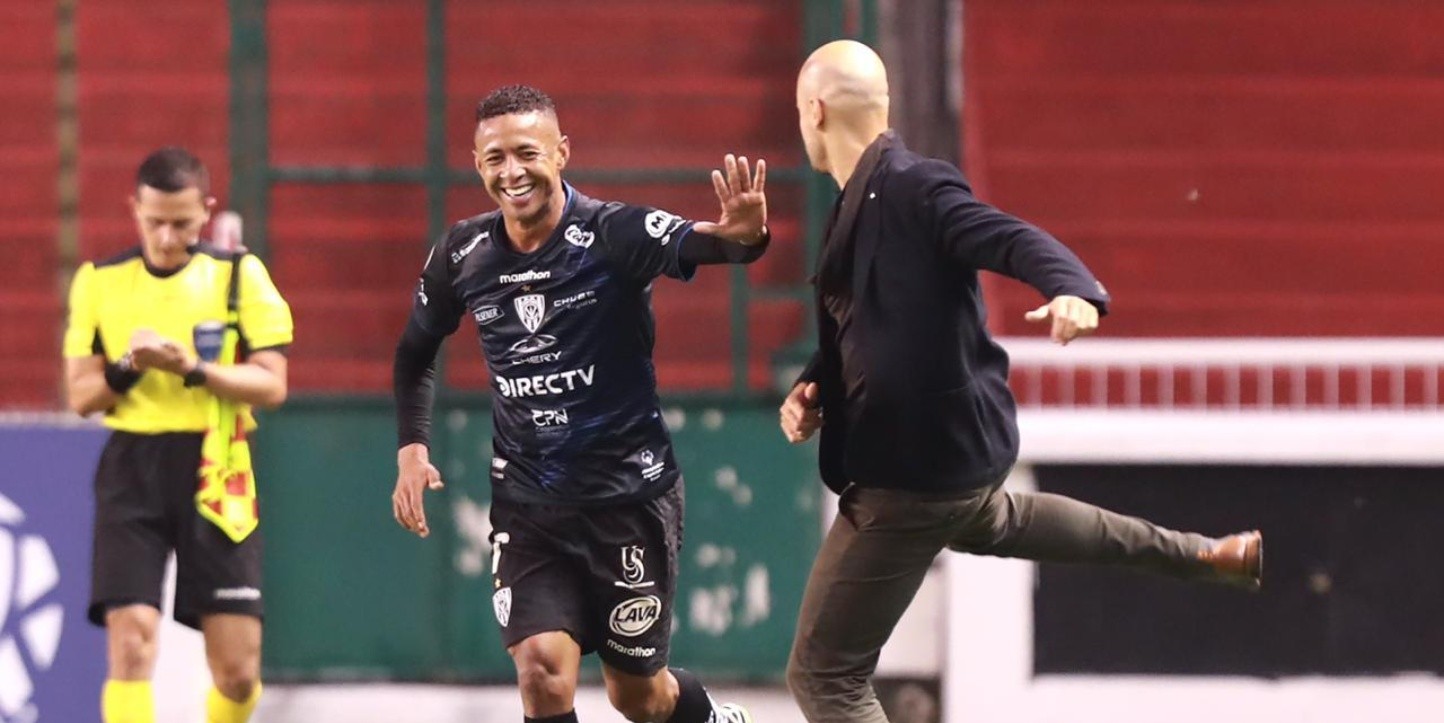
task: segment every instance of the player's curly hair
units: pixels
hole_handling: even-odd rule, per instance
[[[195,155],[180,147],[168,146],[155,150],[145,158],[137,170],[136,179],[137,186],[147,186],[166,193],[173,193],[189,188],[198,188],[204,196],[209,193],[209,175],[204,165]]]
[[[555,104],[547,94],[535,87],[524,85],[509,85],[494,90],[478,103],[476,110],[476,122],[503,115],[534,112],[543,112],[556,116]]]

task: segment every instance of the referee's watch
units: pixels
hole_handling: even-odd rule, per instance
[[[183,375],[183,383],[184,387],[191,388],[203,386],[207,383],[207,375],[205,370],[203,361],[198,360],[195,366]]]

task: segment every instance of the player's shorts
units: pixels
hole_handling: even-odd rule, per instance
[[[92,623],[103,626],[108,609],[140,603],[160,609],[167,556],[172,549],[176,554],[175,620],[197,629],[203,616],[217,612],[263,617],[261,588],[262,544],[260,527],[239,544],[198,514],[195,505],[202,433],[137,434],[118,431],[112,433],[102,452],[94,481],[95,501],[91,602],[87,614]]]
[[[626,673],[648,677],[667,665],[684,508],[683,485],[680,479],[670,490],[649,501],[613,506],[550,506],[495,499],[491,510],[492,532],[493,608],[507,648],[541,632],[564,631],[578,642],[584,654],[595,651],[607,665]]]

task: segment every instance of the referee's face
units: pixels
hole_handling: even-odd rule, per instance
[[[146,185],[140,185],[131,200],[132,207],[146,260],[151,266],[164,270],[180,268],[190,259],[190,246],[197,242],[202,228],[209,218],[215,199],[205,197],[199,188],[192,187],[173,192],[162,191]]]
[[[569,142],[561,133],[555,115],[544,112],[525,112],[501,115],[482,120],[478,125],[474,139],[474,155],[476,167],[487,191],[508,221],[532,227],[547,220],[557,222],[566,197],[560,176],[569,156]]]

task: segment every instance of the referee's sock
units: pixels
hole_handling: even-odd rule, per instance
[[[209,691],[206,703],[207,723],[246,723],[249,719],[256,706],[262,691],[262,685],[258,681],[247,700],[238,702],[228,698],[213,686]]]
[[[152,685],[148,680],[133,681],[117,680],[107,680],[103,686],[101,706],[103,723],[155,723],[155,718]]]

